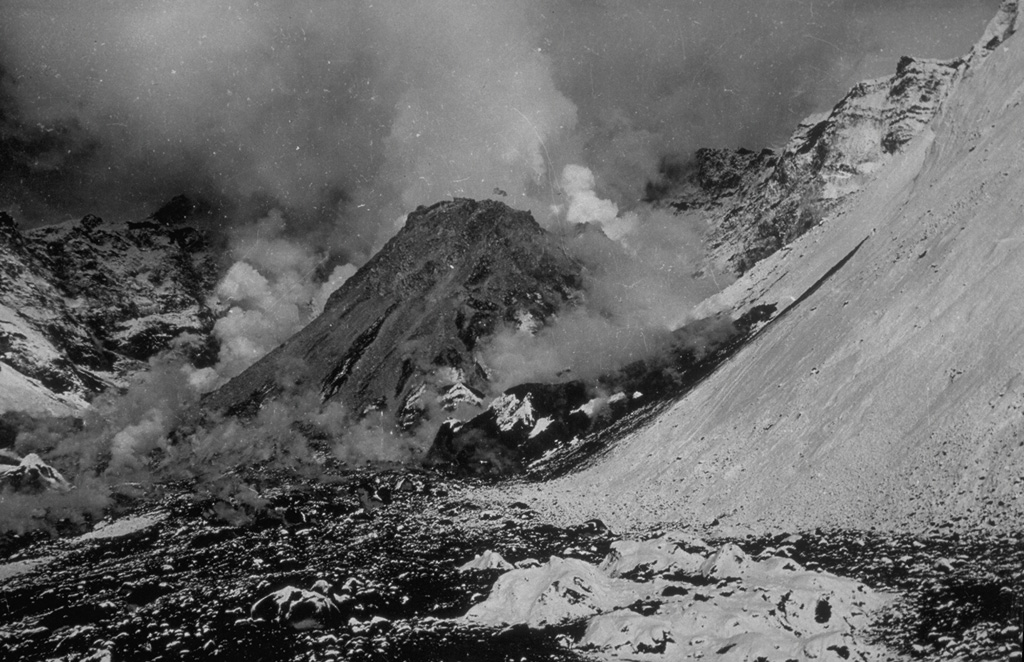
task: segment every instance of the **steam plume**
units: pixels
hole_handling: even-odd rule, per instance
[[[215,324],[213,332],[220,344],[217,366],[193,372],[191,383],[203,392],[213,389],[235,376],[302,328],[321,313],[330,294],[356,271],[352,264],[337,265],[323,283],[313,276],[329,259],[327,255],[313,252],[311,247],[285,237],[285,217],[277,209],[251,226],[245,226],[236,231],[231,242],[231,254],[235,261],[217,286],[212,303],[214,308],[226,311]]]

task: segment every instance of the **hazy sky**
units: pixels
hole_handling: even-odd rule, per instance
[[[568,163],[591,168],[600,194],[626,207],[637,198],[663,155],[685,155],[702,146],[761,146],[781,143],[803,116],[832,106],[856,80],[891,73],[900,54],[950,58],[966,52],[995,12],[999,0],[602,0],[436,2],[393,0],[371,2],[158,0],[0,0],[0,203],[28,223],[93,213],[139,217],[176,193],[201,194],[231,210],[237,223],[277,205],[294,226],[326,238],[340,250],[364,254],[392,232],[405,210],[454,195],[491,198],[501,188],[510,204],[541,212],[560,200],[559,175]]]

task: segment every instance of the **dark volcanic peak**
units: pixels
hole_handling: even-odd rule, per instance
[[[541,325],[564,306],[573,304],[582,294],[582,267],[565,252],[556,238],[539,226],[529,213],[514,210],[499,202],[458,199],[418,209],[409,215],[404,227],[381,251],[330,297],[324,313],[289,341],[206,399],[207,408],[242,415],[255,413],[263,402],[288,386],[318,392],[322,401],[343,402],[356,416],[379,411],[385,426],[408,431],[418,427],[430,410],[480,406],[480,396],[488,390],[488,377],[474,353],[482,341],[504,325]]]

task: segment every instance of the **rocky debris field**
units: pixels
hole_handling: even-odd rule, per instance
[[[1021,660],[1024,625],[1024,531],[1011,534],[975,530],[959,533],[950,527],[919,535],[868,532],[822,531],[786,538],[765,539],[749,543],[748,550],[761,553],[774,548],[811,568],[825,568],[840,575],[858,579],[875,588],[893,593],[898,598],[880,612],[874,625],[881,638],[892,648],[914,659],[947,660]]]
[[[181,485],[77,537],[46,539],[39,534],[5,538],[0,576],[0,658],[24,660],[149,660],[194,659],[301,660],[477,660],[686,659],[878,659],[901,655],[918,659],[1020,660],[1024,537],[945,533],[922,537],[823,531],[738,540],[700,540],[696,534],[672,529],[614,532],[596,520],[565,528],[546,523],[527,503],[484,501],[474,482],[450,479],[431,472],[351,472],[323,482],[273,478],[229,499],[201,496]]]

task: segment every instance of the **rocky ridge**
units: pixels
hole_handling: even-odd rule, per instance
[[[696,215],[709,224],[707,269],[743,273],[811,228],[838,213],[841,204],[855,197],[873,178],[940,114],[953,87],[1018,28],[1019,19],[1015,2],[1006,2],[974,50],[963,57],[945,61],[902,57],[893,75],[859,83],[830,111],[804,119],[782,150],[700,149],[687,164],[666,163],[660,180],[648,184],[647,197],[684,214]]]
[[[0,411],[73,415],[83,409],[91,397],[108,388],[122,386],[129,375],[146,366],[147,360],[188,334],[198,339],[193,354],[198,359],[213,349],[207,345],[215,316],[205,302],[220,270],[204,233],[187,225],[166,225],[151,221],[108,224],[95,216],[38,229],[21,230],[10,216],[0,212],[0,355],[0,383]]]

